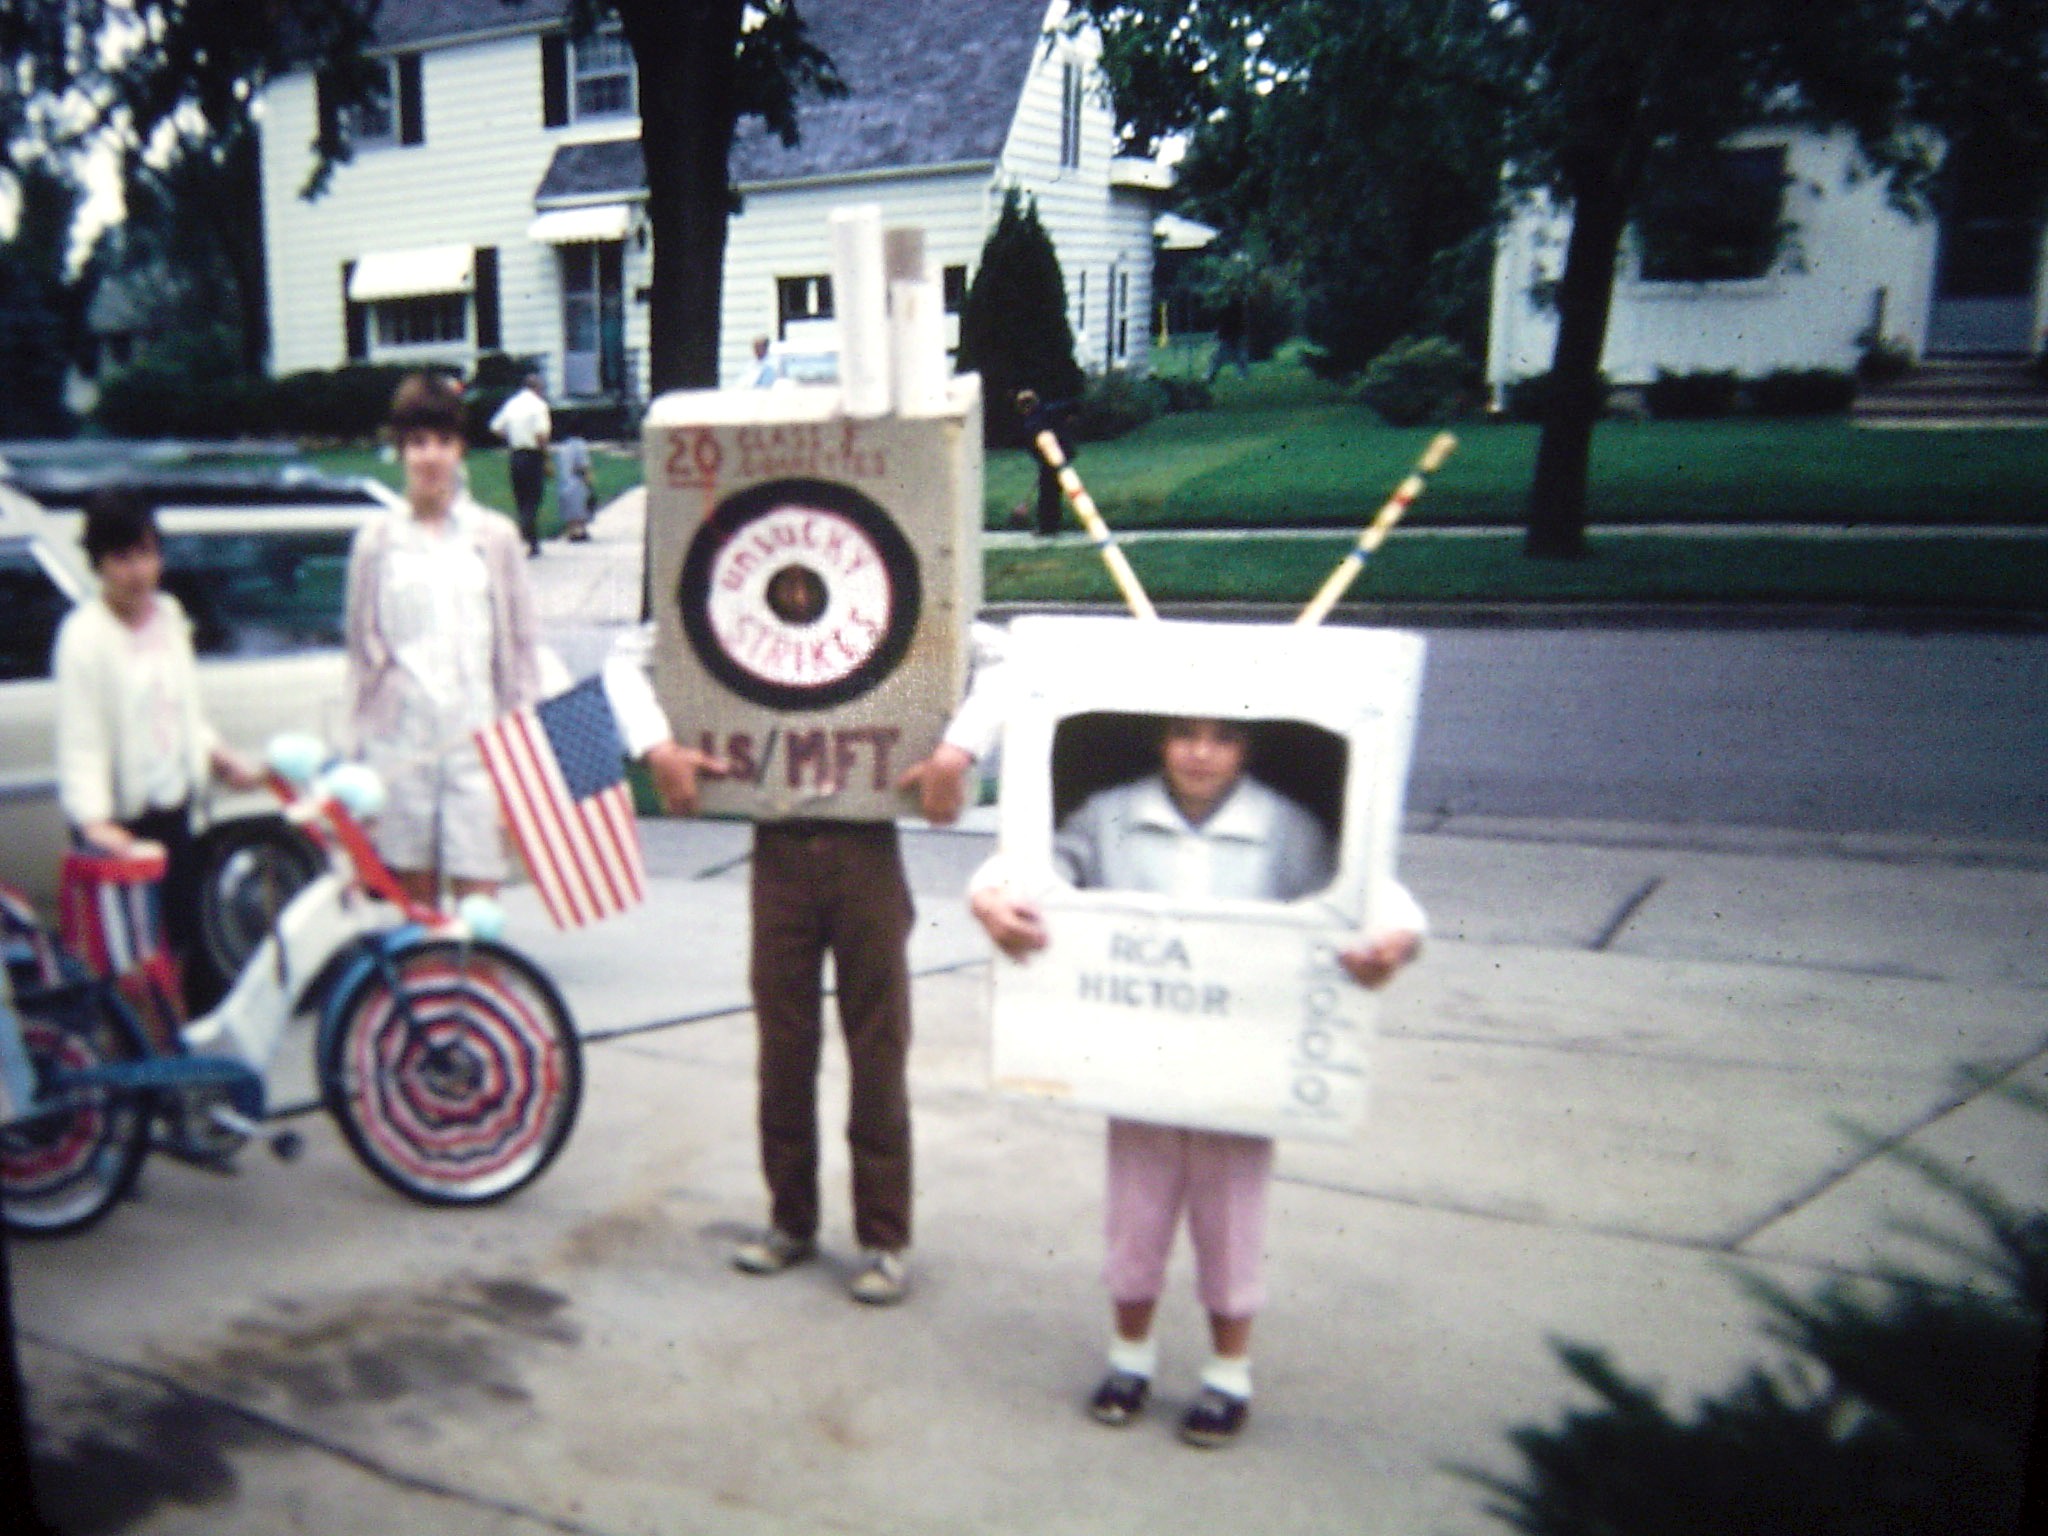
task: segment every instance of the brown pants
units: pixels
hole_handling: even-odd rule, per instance
[[[758,1027],[759,1130],[773,1226],[795,1238],[811,1239],[819,1225],[817,1083],[822,1047],[822,965],[828,951],[833,958],[838,1009],[849,1061],[850,1097],[848,1125],[856,1240],[864,1247],[894,1251],[908,1247],[911,1233],[911,1132],[906,1072],[911,1030],[907,946],[914,914],[893,824],[810,822],[757,825],[753,852],[751,982]]]

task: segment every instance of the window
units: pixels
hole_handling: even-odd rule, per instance
[[[425,141],[421,56],[415,52],[366,61],[365,67],[375,75],[363,100],[346,107],[336,105],[328,78],[322,75],[315,83],[323,132],[343,133],[355,149],[419,145]]]
[[[454,293],[382,300],[373,305],[376,342],[379,347],[397,347],[464,342],[467,338],[467,295]]]
[[[1070,61],[1062,65],[1060,164],[1063,168],[1077,168],[1081,162],[1082,80],[1080,66]]]
[[[0,680],[11,681],[49,677],[56,630],[71,606],[26,546],[17,543],[0,546]]]
[[[376,69],[381,77],[364,100],[344,109],[344,123],[351,143],[358,148],[375,147],[395,143],[397,138],[396,93],[390,60],[369,61],[369,67]]]
[[[831,279],[825,275],[777,278],[778,338],[789,339],[792,325],[808,321],[829,320],[835,316]]]
[[[942,287],[943,309],[946,314],[958,314],[962,311],[968,288],[968,268],[964,265],[948,265],[942,271]]]
[[[619,26],[609,24],[590,36],[574,40],[571,50],[571,94],[573,119],[579,120],[627,115],[635,111],[635,76],[632,52]]]
[[[1664,174],[1646,196],[1636,223],[1641,278],[1655,282],[1699,282],[1756,279],[1767,275],[1778,256],[1786,228],[1782,215],[1783,190],[1787,180],[1784,146],[1720,150],[1697,166]]]
[[[353,530],[333,528],[217,534],[172,534],[164,537],[165,585],[179,599],[193,622],[195,650],[202,656],[269,656],[342,646],[346,575]]]

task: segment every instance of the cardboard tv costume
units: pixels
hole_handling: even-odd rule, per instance
[[[703,810],[755,819],[887,820],[914,810],[913,799],[892,789],[897,776],[933,751],[967,683],[970,624],[980,605],[981,401],[978,376],[948,376],[940,286],[926,268],[919,231],[882,229],[878,209],[861,206],[832,214],[834,295],[840,330],[839,385],[667,393],[652,403],[644,425],[649,594],[656,625],[654,688],[669,717],[688,728],[683,740],[730,759],[733,776],[703,783]]]
[[[1025,617],[1011,626],[1013,708],[1006,725],[999,833],[1014,890],[1038,905],[1051,942],[1024,962],[994,965],[992,1066],[996,1089],[1007,1096],[1055,1100],[1137,1120],[1266,1136],[1345,1139],[1363,1119],[1375,995],[1348,980],[1335,953],[1384,923],[1376,911],[1393,873],[1424,653],[1421,637],[1393,631],[1100,618]],[[1052,862],[1053,828],[1089,792],[1158,770],[1157,729],[1167,716],[1216,716],[1248,724],[1253,742],[1250,772],[1314,812],[1331,834],[1337,869],[1328,887],[1289,903],[1202,899],[1066,885]]]

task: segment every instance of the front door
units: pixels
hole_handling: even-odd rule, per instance
[[[564,346],[563,389],[568,398],[586,398],[619,394],[624,382],[623,242],[598,242],[561,246]]]
[[[2035,349],[2034,325],[2036,280],[2041,263],[2041,229],[2007,164],[1994,154],[1959,149],[1946,175],[1934,298],[1929,319],[1927,350],[1930,354],[2028,355]]]

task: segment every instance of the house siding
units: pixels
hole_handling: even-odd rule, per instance
[[[1648,382],[1660,371],[1732,370],[1747,377],[1790,368],[1853,368],[1874,315],[1882,306],[1885,334],[1921,352],[1925,346],[1937,236],[1933,221],[1916,223],[1889,204],[1881,179],[1856,170],[1854,143],[1844,134],[1757,132],[1733,141],[1739,145],[1786,145],[1788,177],[1783,210],[1796,232],[1770,273],[1753,281],[1693,283],[1644,282],[1631,249],[1624,247],[1602,364],[1609,377],[1624,385]],[[1530,299],[1533,284],[1555,281],[1562,269],[1570,219],[1540,200],[1526,205],[1501,238],[1494,271],[1488,377],[1495,385],[1548,370],[1556,341],[1556,313]]]
[[[497,250],[500,345],[509,354],[540,357],[551,388],[560,389],[563,330],[560,265],[555,248],[529,241],[534,195],[557,147],[637,132],[636,118],[548,129],[544,124],[542,45],[537,33],[430,46],[419,58],[424,144],[366,150],[335,172],[326,195],[309,203],[297,195],[310,170],[317,106],[310,76],[290,76],[272,85],[264,98],[264,193],[275,372],[334,367],[345,361],[348,335],[340,269],[370,252],[458,244]],[[829,212],[847,204],[878,203],[885,223],[923,227],[930,264],[974,269],[1007,185],[1032,194],[1062,262],[1080,362],[1092,373],[1114,364],[1142,371],[1150,363],[1152,200],[1109,185],[1114,124],[1093,72],[1094,45],[1062,38],[1034,50],[1000,159],[984,164],[741,187],[741,210],[729,225],[721,323],[720,377],[729,388],[750,378],[752,337],[776,330],[776,279],[830,271]],[[630,237],[625,250],[626,345],[637,391],[645,395],[650,253]],[[1061,65],[1072,60],[1085,69],[1079,165],[1061,166]],[[471,363],[477,351],[474,304],[467,342],[399,349],[372,346],[376,361]],[[1113,271],[1125,286],[1125,355],[1115,359],[1105,296]]]
[[[431,49],[420,58],[425,142],[417,147],[370,148],[336,171],[325,195],[309,203],[297,195],[308,174],[316,113],[312,77],[298,74],[275,83],[264,96],[264,183],[274,368],[279,373],[336,366],[343,360],[345,332],[338,274],[342,263],[375,251],[457,244],[498,249],[501,348],[510,354],[543,356],[551,386],[559,383],[562,325],[559,267],[555,248],[529,241],[534,192],[557,146],[638,128],[633,118],[555,129],[542,128],[540,40],[529,35]],[[626,254],[627,348],[644,355],[647,308],[632,297],[647,281],[647,256],[629,240]],[[472,361],[476,352],[473,308],[468,344],[374,349],[377,361]]]

